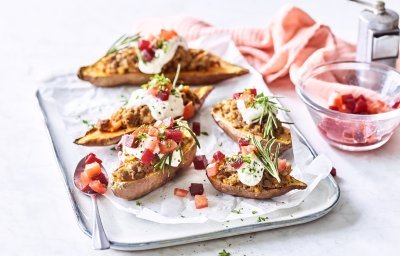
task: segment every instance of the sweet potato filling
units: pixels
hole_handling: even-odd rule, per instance
[[[133,107],[131,108],[123,107],[113,114],[110,119],[99,120],[96,126],[100,131],[107,132],[111,132],[132,127],[137,127],[143,124],[151,124],[155,122],[155,119],[152,117],[150,109],[146,106],[142,106],[138,107]],[[196,105],[200,103],[200,99],[198,97],[188,86],[184,86],[180,92],[182,96],[184,104],[185,105],[191,101]]]
[[[199,49],[185,49],[179,46],[173,58],[163,67],[162,72],[175,72],[179,63],[181,66],[181,71],[207,71],[210,67],[221,66],[218,58],[203,50]],[[96,68],[100,71],[106,74],[123,74],[140,72],[138,65],[139,60],[136,54],[135,48],[129,47],[103,57],[102,60],[96,63]]]
[[[212,111],[221,113],[222,117],[228,120],[232,125],[235,129],[239,129],[250,132],[251,134],[262,137],[263,135],[264,123],[260,125],[257,121],[257,123],[247,124],[243,119],[237,107],[236,100],[232,99],[228,99],[218,103]],[[278,119],[278,128],[274,131],[274,135],[277,137],[284,132],[282,124]]]

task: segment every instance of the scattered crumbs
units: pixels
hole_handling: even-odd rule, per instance
[[[180,216],[181,218],[185,218],[185,216],[181,215]]]
[[[230,243],[229,242],[228,247],[231,247],[232,244]]]
[[[223,142],[219,143],[219,147],[222,147],[223,143],[221,143]]]
[[[235,209],[231,211],[232,213],[241,214],[241,211],[244,209],[242,208],[238,209]]]
[[[138,201],[136,201],[136,205],[138,206],[142,206],[143,205],[142,202]]]
[[[208,132],[201,132],[202,135],[209,136]]]
[[[225,222],[230,222],[230,220],[226,220]]]
[[[115,149],[117,148],[113,147],[111,148],[110,149],[110,150],[115,151],[117,150]]]
[[[90,128],[93,128],[96,127],[87,120],[82,120],[82,123],[86,125]]]
[[[259,213],[255,210],[253,210],[252,213],[253,215]]]
[[[241,218],[240,220],[243,221],[245,220]]]
[[[292,214],[289,216],[293,218],[293,215]]]
[[[257,222],[264,222],[264,221],[268,220],[268,217],[258,217]]]
[[[231,256],[231,254],[224,249],[218,253],[218,256]]]

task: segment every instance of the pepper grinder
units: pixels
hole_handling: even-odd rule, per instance
[[[394,11],[385,8],[385,3],[382,1],[377,1],[374,3],[367,2],[359,0],[349,0],[369,7],[362,11],[359,17],[359,22],[356,61],[369,62],[379,62],[395,68],[396,66],[396,61],[399,55],[400,33],[399,26],[399,15]]]

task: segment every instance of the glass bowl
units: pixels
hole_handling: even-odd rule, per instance
[[[400,102],[400,73],[388,66],[377,63],[367,63],[350,61],[327,63],[316,67],[304,73],[296,86],[296,91],[300,98],[306,105],[314,121],[323,137],[332,145],[343,150],[354,151],[363,151],[375,149],[386,143],[390,138],[399,124],[400,120],[400,110],[398,106]],[[369,99],[375,100],[379,100],[385,105],[387,112],[374,114],[359,114],[345,113],[329,109],[330,102],[332,99],[332,94],[346,95],[351,94],[358,98],[361,94]]]

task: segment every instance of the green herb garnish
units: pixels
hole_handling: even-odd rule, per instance
[[[257,157],[271,176],[275,178],[278,182],[281,182],[279,175],[278,168],[278,157],[280,148],[280,144],[278,142],[275,152],[274,158],[272,159],[271,155],[273,144],[274,146],[275,139],[271,139],[267,142],[265,147],[263,147],[260,141],[253,136],[251,140],[253,144],[256,148],[257,150],[255,153]]]
[[[231,254],[224,249],[222,251],[218,253],[218,256],[231,256]]]
[[[272,96],[267,96],[262,93],[255,97],[255,102],[250,103],[249,107],[261,106],[262,110],[262,114],[252,121],[257,121],[263,128],[263,138],[275,138],[275,133],[279,126],[279,121],[277,117],[278,109],[283,111],[288,112],[290,111],[279,106],[276,102],[272,101],[272,99],[276,99],[280,97]]]
[[[139,33],[136,34],[131,36],[123,35],[115,41],[111,47],[108,50],[106,54],[107,55],[117,52],[132,45],[133,42],[138,41],[141,37]]]
[[[237,210],[235,209],[230,212],[237,214],[241,214],[241,211],[244,209],[242,208],[238,209]]]
[[[268,220],[268,217],[258,217],[257,222],[264,222],[264,221]]]
[[[254,210],[253,209],[252,214],[257,214],[258,212]]]
[[[95,127],[95,125],[90,123],[88,120],[82,120],[82,123],[86,125],[90,128],[91,128],[91,129]]]
[[[142,206],[143,205],[140,201],[136,201],[136,205],[138,206]]]
[[[209,136],[208,132],[201,132],[202,135]]]

